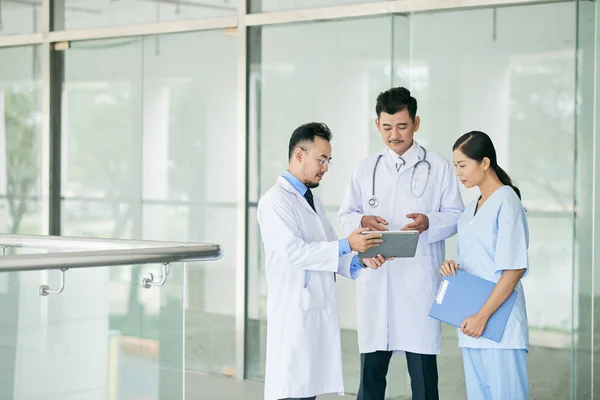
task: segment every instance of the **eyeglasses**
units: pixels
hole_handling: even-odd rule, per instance
[[[321,166],[326,166],[328,167],[332,165],[332,160],[330,159],[322,158],[320,157],[316,159],[319,161],[319,162]],[[300,147],[300,149],[308,153],[308,150],[302,147]]]
[[[329,167],[332,163],[331,159],[329,159],[319,158],[318,160],[321,166],[325,166]]]

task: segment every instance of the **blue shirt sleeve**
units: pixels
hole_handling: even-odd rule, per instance
[[[358,278],[360,274],[360,270],[364,267],[356,254],[352,259],[350,265],[350,277],[354,280]],[[341,257],[350,253],[351,251],[349,243],[347,238],[339,240],[339,256]]]
[[[363,268],[363,266],[360,261],[357,255],[356,255],[352,258],[350,266],[350,275],[352,280],[356,280],[359,277],[361,269]]]
[[[340,240],[339,241],[339,255],[340,257],[348,254],[351,252],[350,246],[347,238]]]

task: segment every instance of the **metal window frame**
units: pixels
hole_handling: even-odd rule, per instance
[[[248,124],[248,53],[248,37],[245,17],[249,6],[248,0],[238,0],[237,55],[237,182],[236,245],[237,243],[236,272],[235,352],[236,356],[236,378],[242,380],[246,378],[246,327],[248,303],[247,299],[248,231],[248,215],[249,211],[248,204],[248,151],[249,147]]]
[[[60,143],[60,121],[61,115],[60,98],[55,92],[61,90],[64,63],[56,62],[56,43],[201,31],[224,29],[236,32],[238,37],[237,58],[237,140],[237,176],[238,190],[236,198],[236,242],[238,250],[236,260],[235,341],[236,367],[236,377],[243,380],[246,376],[246,326],[248,310],[248,220],[249,198],[248,176],[249,172],[248,103],[248,70],[249,66],[248,41],[248,27],[381,16],[401,14],[434,12],[443,10],[517,6],[563,2],[574,2],[574,0],[394,0],[299,10],[253,13],[249,13],[250,0],[237,0],[237,14],[228,17],[172,22],[164,22],[129,26],[74,30],[60,30],[63,21],[56,23],[54,5],[65,0],[42,0],[42,33],[0,36],[0,51],[6,47],[42,45],[42,71],[43,93],[42,109],[43,125],[43,148],[49,150],[43,154],[43,187],[42,198],[51,200],[44,202],[43,216],[47,224],[43,229],[44,233],[61,234]]]
[[[238,26],[238,17],[234,16],[199,20],[194,20],[174,22],[166,22],[109,28],[105,28],[78,30],[65,30],[50,32],[48,33],[47,40],[51,42],[78,41],[127,37],[138,36],[143,36],[176,33],[221,29],[234,28]]]
[[[0,48],[9,47],[23,46],[34,45],[43,43],[44,39],[43,34],[39,33],[33,33],[35,34],[17,35],[0,36]]]
[[[393,0],[342,6],[261,13],[245,15],[247,26],[260,26],[318,21],[333,20],[391,15],[396,14],[423,13],[454,9],[459,10],[496,7],[505,7],[564,2],[573,2],[573,0]]]
[[[70,41],[78,41],[187,32],[208,30],[237,28],[240,33],[245,27],[317,21],[343,19],[407,13],[421,13],[453,9],[461,10],[473,8],[504,7],[563,2],[574,2],[574,0],[392,0],[348,5],[274,12],[248,13],[249,0],[238,0],[237,15],[206,19],[165,22],[91,29],[63,30],[52,29],[53,9],[54,0],[43,0],[42,15],[43,13],[42,33],[21,34],[0,36],[0,48]]]

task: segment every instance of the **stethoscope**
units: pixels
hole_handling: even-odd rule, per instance
[[[427,159],[427,152],[424,147],[419,145],[423,152],[423,159],[419,161],[414,165],[411,178],[411,194],[415,197],[420,198],[423,194],[427,186],[429,180],[431,169],[431,165]],[[415,185],[414,184],[415,172],[420,165],[425,165],[427,168],[427,176],[423,190],[418,196],[414,194],[413,189]],[[372,193],[372,197],[368,201],[369,206],[374,208],[379,206],[379,202],[375,194],[375,180],[377,168],[381,158],[383,157],[383,154],[379,154],[374,167],[373,172]]]

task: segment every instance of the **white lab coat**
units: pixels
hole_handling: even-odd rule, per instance
[[[444,240],[454,235],[457,230],[457,222],[464,208],[458,185],[458,181],[448,161],[439,154],[427,151],[427,159],[431,165],[431,174],[425,190],[420,198],[413,196],[410,191],[413,167],[423,156],[423,150],[417,146],[417,150],[405,158],[406,163],[398,174],[390,156],[386,155],[387,149],[362,161],[354,173],[337,217],[343,230],[348,232],[359,227],[363,215],[377,215],[387,220],[389,230],[399,230],[414,220],[405,217],[411,213],[422,213],[429,217],[429,229],[420,235],[415,257],[391,260],[377,270],[363,269],[357,281],[358,339],[360,353],[367,353],[380,350],[389,351],[405,351],[421,354],[439,354],[441,345],[441,324],[428,315],[441,280],[439,268],[445,257]],[[367,204],[372,195],[373,171],[378,154],[384,154],[377,167],[375,194],[379,201],[378,207],[374,208]],[[423,177],[420,166],[416,177]]]
[[[350,278],[351,255],[340,257],[337,236],[327,219],[323,204],[315,197],[314,202],[317,213],[312,210],[304,197],[284,178],[280,177],[275,185],[268,190],[259,202],[257,214],[266,255],[267,307],[267,337],[265,387],[265,400],[309,397],[326,393],[343,393],[342,361],[341,344],[334,276],[334,272]]]

